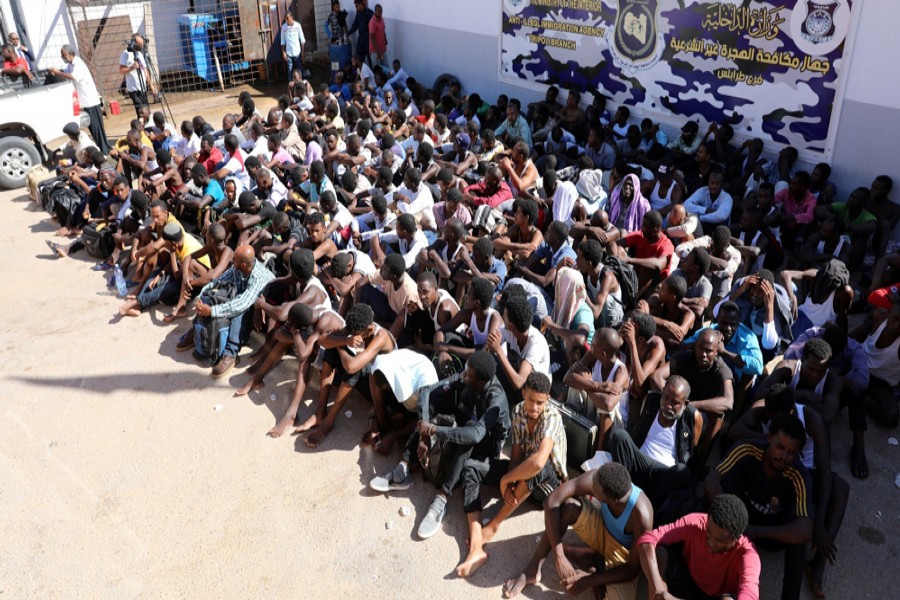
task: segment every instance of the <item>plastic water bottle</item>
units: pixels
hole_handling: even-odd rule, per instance
[[[120,265],[116,264],[114,271],[114,277],[117,290],[117,295],[120,297],[125,297],[128,292],[123,273],[121,269]]]

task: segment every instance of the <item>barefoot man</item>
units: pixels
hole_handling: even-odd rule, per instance
[[[245,386],[235,392],[234,396],[241,396],[264,387],[264,377],[281,359],[292,344],[299,362],[295,388],[289,407],[276,425],[267,434],[274,439],[280,437],[294,422],[309,379],[311,365],[319,349],[318,341],[320,337],[344,327],[345,323],[343,318],[333,311],[323,312],[316,320],[314,311],[310,306],[303,304],[293,304],[289,310],[287,322],[274,334],[274,344],[271,351],[261,356],[247,371],[252,377]]]
[[[468,577],[484,564],[489,557],[482,547],[495,536],[501,523],[508,517],[530,496],[542,503],[567,477],[566,463],[567,447],[564,427],[559,410],[549,403],[551,382],[549,376],[533,371],[527,378],[522,391],[523,400],[515,407],[512,422],[512,442],[511,459],[491,458],[487,460],[468,460],[463,475],[465,509],[469,525],[469,554],[456,570],[458,577]],[[482,484],[500,487],[502,503],[496,515],[482,529],[480,489]]]
[[[361,303],[351,308],[347,313],[345,328],[320,338],[319,343],[325,350],[324,361],[320,381],[320,393],[316,405],[316,413],[296,429],[294,433],[300,433],[314,429],[307,438],[306,445],[311,448],[317,448],[330,432],[347,399],[361,377],[368,375],[376,356],[396,350],[396,343],[389,331],[374,322],[374,313],[369,305]],[[332,386],[338,386],[333,406],[328,410]]]
[[[641,571],[639,557],[634,547],[637,539],[652,528],[653,508],[648,498],[638,487],[633,485],[627,469],[619,463],[607,463],[595,471],[591,471],[563,484],[552,493],[545,504],[545,522],[547,529],[529,563],[522,574],[507,581],[504,586],[504,597],[511,598],[519,594],[526,586],[539,582],[542,563],[547,555],[553,551],[557,571],[562,584],[570,594],[576,595],[589,588],[595,588],[595,596],[609,600],[634,600],[637,588],[637,578]],[[563,546],[562,536],[569,525],[591,548]],[[602,504],[599,508],[586,496],[592,496]]]

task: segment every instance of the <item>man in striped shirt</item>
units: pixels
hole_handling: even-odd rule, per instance
[[[796,416],[787,414],[772,418],[767,443],[764,448],[750,442],[736,445],[722,462],[710,473],[705,482],[706,497],[711,501],[722,493],[734,494],[743,500],[749,513],[749,524],[744,533],[758,548],[785,549],[782,600],[795,600],[799,598],[805,561],[806,544],[811,540],[813,528],[809,491],[811,487],[809,472],[798,462],[799,453],[805,444],[806,434],[804,425]]]

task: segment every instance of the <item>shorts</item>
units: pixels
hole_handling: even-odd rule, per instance
[[[338,348],[325,349],[324,358],[324,362],[331,366],[334,371],[334,383],[339,385],[344,384],[351,387],[355,387],[368,373],[371,369],[371,363],[355,373],[351,374],[346,371],[340,357],[340,352],[346,352],[346,350],[342,350]]]
[[[588,499],[581,497],[581,513],[572,528],[585,543],[603,557],[606,570],[629,562],[629,550],[610,534],[603,520],[601,509]],[[607,585],[606,600],[634,600],[636,596],[638,579],[636,577],[630,581]]]

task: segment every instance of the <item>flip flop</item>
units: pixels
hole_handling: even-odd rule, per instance
[[[50,240],[46,240],[46,243],[55,256],[60,257],[63,255],[59,252],[57,244],[53,242]]]
[[[100,272],[105,271],[107,271],[113,268],[112,266],[104,262],[100,262],[93,266],[91,270],[94,271]]]

